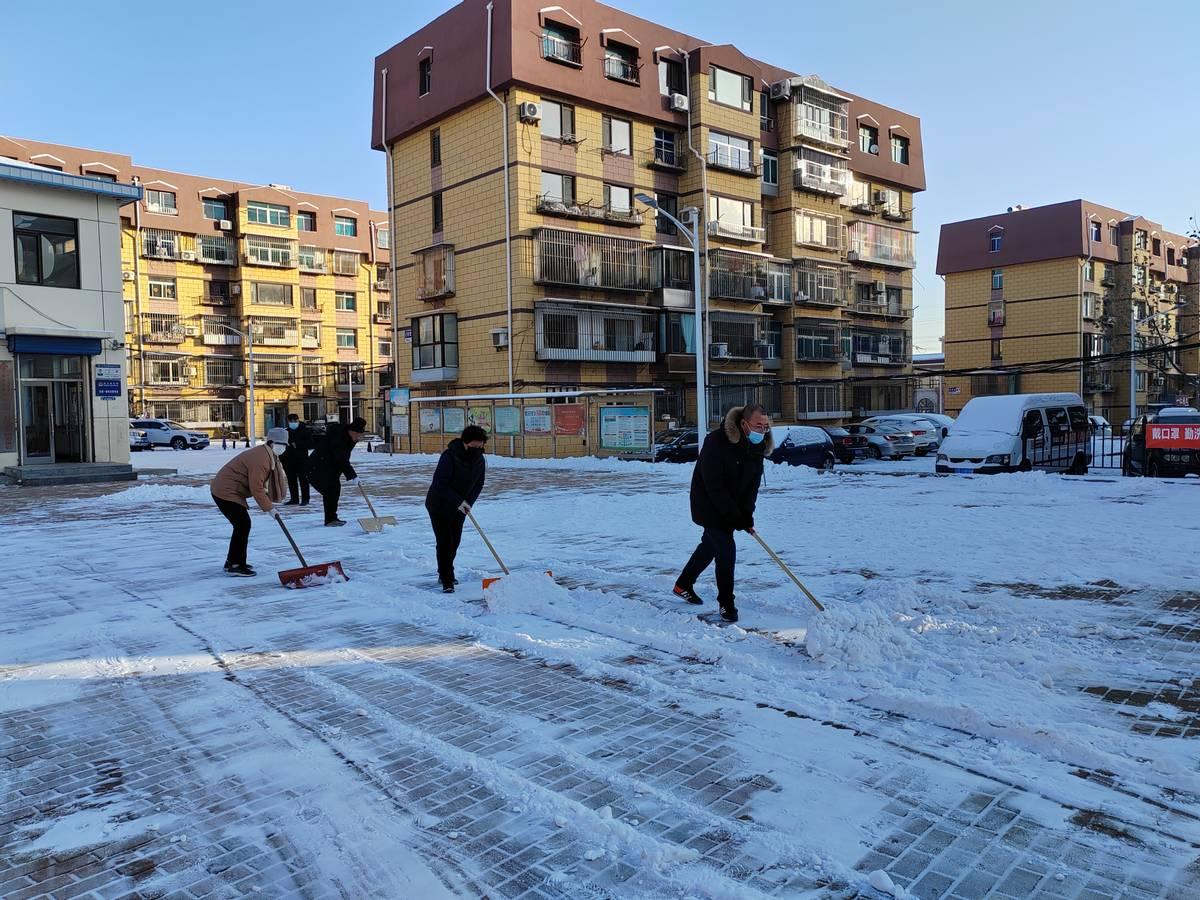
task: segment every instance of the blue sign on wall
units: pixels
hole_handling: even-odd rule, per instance
[[[121,398],[121,366],[113,364],[96,364],[95,369],[95,393],[98,398],[109,400]]]

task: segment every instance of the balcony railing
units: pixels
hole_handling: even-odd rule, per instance
[[[320,347],[320,340],[319,331],[313,330],[306,330],[302,327],[300,333],[300,347],[308,349],[315,349]]]
[[[636,63],[614,56],[605,56],[604,65],[604,71],[607,78],[623,81],[632,84],[640,84],[640,71]]]
[[[710,283],[710,296],[764,303],[789,303],[791,298],[791,267],[789,263],[731,250],[718,249],[711,252],[709,259]]]
[[[170,260],[178,260],[182,258],[181,236],[178,232],[159,229],[143,229],[141,233],[141,242],[142,256],[146,258]]]
[[[854,222],[848,228],[848,234],[851,260],[899,268],[915,268],[915,261],[913,250],[913,233],[871,222]]]
[[[760,358],[756,345],[764,341],[765,335],[759,317],[727,313],[713,312],[710,317],[710,335],[709,358],[716,360],[726,359],[749,360],[756,360]]]
[[[621,226],[637,227],[643,223],[642,213],[637,210],[593,203],[589,201],[566,200],[550,195],[540,195],[534,199],[534,211],[543,215],[576,220],[602,221]]]
[[[758,175],[759,167],[754,161],[752,150],[743,148],[731,146],[726,144],[710,144],[707,156],[707,162],[710,167],[754,177]]]
[[[657,353],[657,311],[607,307],[603,304],[574,304],[547,302],[536,304],[536,351],[538,360],[568,360],[628,363],[655,362]]]
[[[455,249],[453,244],[440,244],[414,252],[414,262],[417,280],[417,299],[429,300],[452,296],[455,294]]]
[[[848,295],[845,273],[836,267],[802,264],[795,267],[796,283],[795,303],[802,305],[836,307],[845,305]]]
[[[849,190],[849,174],[846,169],[814,162],[804,159],[794,171],[794,187],[798,190],[806,190],[833,196],[844,196]]]
[[[244,261],[254,265],[293,268],[297,266],[297,242],[280,238],[251,235],[244,238]]]
[[[796,360],[804,362],[833,363],[838,362],[843,358],[840,329],[838,325],[831,323],[816,323],[808,324],[803,320],[797,320],[795,324],[796,336]]]
[[[302,272],[322,274],[328,272],[328,253],[324,249],[309,245],[300,245],[299,250],[299,267]]]
[[[813,110],[801,103],[797,107],[796,132],[797,136],[836,146],[847,146],[849,142],[846,120],[845,116],[834,116],[827,119],[819,116],[810,115]]]
[[[166,344],[177,344],[182,343],[186,336],[181,318],[177,315],[153,313],[143,315],[143,331],[144,339],[148,342]]]
[[[910,362],[910,355],[907,350],[907,342],[903,332],[868,332],[854,331],[852,335],[853,356],[852,360],[855,365],[903,366]]]
[[[227,326],[243,330],[240,321],[235,319],[211,316],[205,316],[202,320],[202,340],[204,344],[209,346],[236,345],[241,343],[241,336],[221,326]]]
[[[765,228],[717,219],[708,221],[708,232],[710,236],[750,243],[762,243],[765,239]]]
[[[254,376],[256,384],[265,385],[292,385],[296,384],[297,364],[291,361],[264,361],[254,360]]]
[[[652,287],[647,243],[631,239],[542,227],[535,232],[533,265],[534,279],[537,283],[622,291],[649,291]]]
[[[542,54],[543,58],[575,66],[582,66],[582,44],[578,41],[569,40],[548,34],[543,34],[541,40]]]
[[[295,346],[298,341],[298,330],[296,321],[285,319],[267,319],[259,317],[255,319],[252,326],[255,343],[267,346]]]
[[[883,218],[891,221],[904,222],[909,221],[911,217],[911,211],[903,208],[899,201],[890,201],[884,203],[881,208],[880,212]]]
[[[645,166],[675,173],[686,171],[687,153],[676,146],[668,145],[657,145],[652,148],[640,154],[640,162]]]
[[[203,263],[210,264],[228,265],[232,266],[237,264],[236,245],[234,239],[228,237],[212,235],[214,236],[198,236],[196,240],[196,252],[197,260]]]

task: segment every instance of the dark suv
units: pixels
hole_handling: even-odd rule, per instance
[[[866,436],[853,434],[845,428],[838,426],[821,426],[833,443],[833,449],[839,463],[850,464],[856,459],[866,457],[869,442]]]
[[[655,436],[654,453],[654,462],[673,462],[678,463],[693,462],[698,459],[699,449],[698,431],[693,429],[680,429],[661,432]]]
[[[1129,476],[1143,475],[1151,477],[1181,477],[1188,474],[1200,474],[1200,449],[1193,447],[1147,447],[1147,434],[1151,425],[1163,425],[1178,426],[1182,435],[1187,431],[1194,430],[1200,433],[1200,410],[1188,408],[1166,408],[1155,414],[1145,414],[1137,417],[1132,424],[1122,459],[1122,474]]]

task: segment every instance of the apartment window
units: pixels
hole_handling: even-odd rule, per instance
[[[300,287],[301,303],[301,309],[312,311],[318,309],[316,289],[311,287]]]
[[[335,292],[335,309],[339,311],[357,311],[357,292],[339,290]]]
[[[989,238],[989,251],[994,253],[1000,251],[1002,246],[1003,236],[1003,232],[993,232]]]
[[[770,115],[769,95],[767,91],[759,91],[760,131],[773,131],[775,125],[774,120]]]
[[[360,254],[349,251],[334,251],[333,258],[333,269],[335,275],[357,276],[360,262]]]
[[[296,224],[298,231],[313,232],[317,231],[316,213],[311,211],[298,211],[296,215]]]
[[[1083,318],[1092,319],[1096,318],[1099,305],[1099,300],[1098,295],[1092,292],[1084,292],[1082,296],[1082,304],[1081,313]]]
[[[1134,286],[1142,286],[1146,284],[1147,278],[1147,274],[1146,267],[1141,265],[1136,265],[1132,267],[1132,278]]]
[[[186,384],[184,365],[185,360],[177,358],[169,359],[156,359],[150,358],[148,362],[149,366],[148,378],[151,384]]]
[[[796,243],[801,244],[813,245],[830,250],[839,250],[842,244],[841,217],[801,209],[796,215]]]
[[[283,306],[289,306],[293,305],[292,286],[288,284],[253,282],[252,287],[253,302],[257,304]]]
[[[1148,233],[1142,230],[1135,230],[1134,248],[1138,250],[1143,250],[1147,249],[1148,241]]]
[[[547,202],[554,202],[569,205],[575,203],[575,176],[543,171],[541,177],[541,195],[543,200]]]
[[[861,124],[858,125],[859,148],[861,152],[874,155],[878,155],[879,151],[879,131],[877,127]]]
[[[75,220],[28,213],[12,212],[15,246],[16,278],[19,283],[78,289],[80,283],[77,240],[77,224]]]
[[[1095,263],[1091,260],[1085,260],[1082,270],[1083,278],[1086,282],[1093,282],[1095,279]]]
[[[688,95],[688,90],[683,65],[677,61],[666,59],[660,59],[658,66],[659,74],[659,87],[661,95],[668,96],[673,93]]]
[[[196,246],[197,258],[203,262],[226,264],[232,265],[236,264],[236,245],[232,238],[219,235],[197,235],[196,240]]]
[[[376,281],[383,285],[386,289],[389,276],[389,266],[385,263],[381,263],[376,266]]]
[[[752,111],[753,86],[751,78],[712,65],[709,71],[709,83],[708,94],[711,101],[738,108],[748,112]]]
[[[110,173],[96,172],[89,172],[91,171],[82,173],[87,177],[93,178],[98,180],[115,183],[117,179],[116,175]]]
[[[546,21],[542,31],[542,57],[548,59],[575,66],[581,66],[581,47],[579,30],[575,27],[550,21]]]
[[[753,227],[753,204],[748,201],[709,195],[709,220],[717,222],[726,227],[737,228]]]
[[[1110,225],[1108,229],[1109,239],[1110,244],[1115,247],[1119,246],[1119,231],[1118,227],[1114,225]]]
[[[636,48],[610,40],[605,46],[604,69],[606,78],[637,84],[641,81],[638,63],[638,54]]]
[[[604,186],[604,205],[613,212],[630,212],[632,208],[632,189],[625,186],[606,184]]]
[[[334,216],[335,235],[346,237],[357,237],[357,222],[356,218],[344,216]]]
[[[441,232],[444,226],[443,211],[443,193],[437,192],[431,197],[432,223],[432,230],[434,233]]]
[[[148,282],[149,296],[152,299],[171,300],[177,300],[176,278],[150,277]]]
[[[1089,240],[1093,242],[1100,242],[1102,235],[1102,227],[1100,222],[1094,221],[1089,221]]]
[[[391,340],[387,340],[379,339],[377,346],[377,351],[379,356],[384,357],[390,357],[392,354],[392,344]]]
[[[204,198],[202,202],[203,212],[204,218],[215,221],[226,220],[230,218],[228,204],[226,200],[213,198]]]
[[[991,290],[1003,290],[1003,269],[993,269],[991,272]]]
[[[319,347],[320,341],[320,325],[316,324],[300,324],[300,337],[302,346],[309,347]]]
[[[376,229],[376,244],[379,249],[390,249],[390,229],[386,227],[381,227]]]
[[[575,111],[573,106],[555,101],[542,99],[541,137],[557,140],[573,141],[575,133]]]
[[[290,267],[296,264],[297,247],[293,241],[286,239],[252,235],[248,235],[245,244],[246,255],[249,261],[260,264],[277,266]]]
[[[763,149],[761,150],[762,180],[764,185],[778,188],[778,156],[776,151]]]
[[[1175,248],[1168,246],[1166,256],[1168,265],[1176,265],[1176,259]]]
[[[991,350],[991,358],[994,362],[1002,359],[1002,339],[995,338],[990,340]]]
[[[440,129],[435,128],[430,133],[430,162],[431,168],[440,166],[442,162],[441,155],[441,148]]]
[[[741,171],[752,171],[751,143],[746,139],[723,134],[715,131],[709,131],[708,160],[709,164],[714,166]]]
[[[290,212],[288,207],[259,201],[250,201],[247,206],[247,220],[252,223],[283,227],[290,227]]]
[[[419,96],[423,96],[429,93],[431,89],[431,67],[432,61],[430,56],[419,61],[418,82],[418,92]]]
[[[632,127],[629,121],[615,118],[608,116],[604,116],[602,122],[602,130],[603,150],[614,154],[631,155],[631,137]]]
[[[656,192],[655,199],[660,209],[678,218],[678,195],[662,192]],[[671,235],[677,234],[677,226],[664,216],[660,215],[655,217],[656,233]]]
[[[300,268],[307,271],[324,271],[326,267],[326,258],[325,251],[314,245],[306,245],[300,244],[298,251],[298,259]]]
[[[459,363],[457,316],[452,313],[443,313],[413,319],[412,369],[433,369],[447,367],[457,367]]]
[[[221,305],[228,304],[230,300],[229,285],[228,281],[213,280],[205,283],[203,302],[215,305]]]
[[[336,345],[338,349],[357,349],[358,345],[357,329],[350,329],[338,328],[336,331]]]
[[[909,165],[909,150],[910,142],[908,138],[900,135],[891,135],[891,158],[893,162],[906,165]]]
[[[144,193],[145,207],[149,212],[172,215],[177,215],[176,194],[170,191],[154,190],[147,189]]]

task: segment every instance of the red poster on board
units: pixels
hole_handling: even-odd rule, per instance
[[[1200,449],[1200,424],[1149,424],[1147,427],[1146,446],[1162,448],[1183,448]]]
[[[554,434],[558,436],[581,436],[584,432],[585,417],[584,413],[585,409],[584,404],[561,404],[552,406]]]

